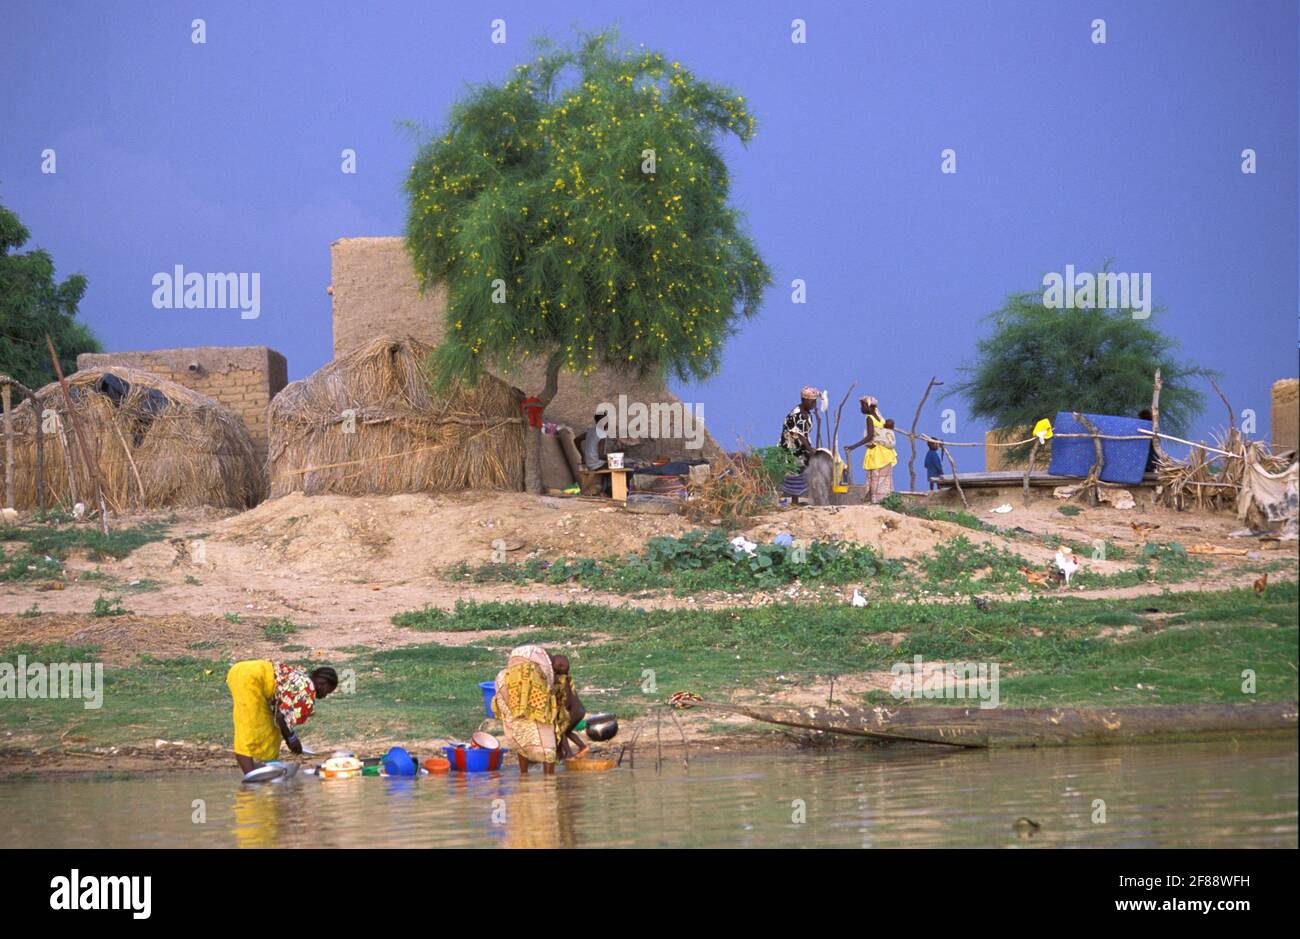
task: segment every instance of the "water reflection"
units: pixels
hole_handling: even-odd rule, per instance
[[[963,751],[920,748],[822,754],[784,753],[702,757],[686,772],[677,762],[601,773],[457,774],[410,779],[319,780],[305,776],[257,787],[241,786],[231,773],[176,773],[124,779],[17,780],[0,783],[0,820],[12,846],[319,846],[328,847],[411,846],[597,847],[602,846],[852,847],[949,846],[1025,848],[1065,846],[1297,846],[1297,756],[1295,739],[1241,743],[1006,751]],[[206,819],[194,821],[196,799],[206,806]],[[1040,828],[1013,827],[1022,816]]]

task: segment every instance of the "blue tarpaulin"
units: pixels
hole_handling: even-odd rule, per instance
[[[1049,474],[1066,476],[1086,476],[1096,460],[1093,441],[1087,437],[1061,438],[1061,434],[1088,434],[1089,430],[1081,424],[1068,412],[1058,412],[1053,424],[1052,453]],[[1102,481],[1120,484],[1136,484],[1142,481],[1150,449],[1150,440],[1103,440],[1101,440],[1104,463],[1100,477]],[[1085,414],[1102,435],[1121,436],[1138,436],[1139,430],[1151,430],[1150,420],[1106,415]]]

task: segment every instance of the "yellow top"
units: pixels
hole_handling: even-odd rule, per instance
[[[875,443],[867,447],[863,461],[863,468],[868,471],[872,471],[897,464],[897,450]],[[873,415],[868,415],[868,419],[873,423],[878,431],[884,429],[884,421]]]

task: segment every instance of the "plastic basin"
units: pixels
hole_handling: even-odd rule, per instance
[[[491,718],[495,716],[492,711],[492,702],[495,692],[495,681],[479,682],[479,687],[483,695],[485,711],[488,718]]]
[[[491,750],[480,748],[457,747],[448,745],[442,748],[452,771],[469,772],[481,772],[500,769],[506,749]]]

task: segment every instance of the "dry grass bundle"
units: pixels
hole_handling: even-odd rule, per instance
[[[308,378],[288,385],[273,399],[269,412],[270,431],[269,460],[272,498],[296,491],[352,495],[451,490],[470,488],[523,490],[524,445],[520,391],[485,373],[474,386],[460,385],[441,395],[433,391],[429,358],[433,348],[409,337],[401,340],[380,338],[333,361]]]
[[[691,479],[688,484],[689,497],[683,513],[691,520],[701,524],[717,524],[719,519],[724,524],[741,524],[773,508],[780,496],[758,457],[752,454],[731,454],[723,461],[718,462],[713,473],[700,479]]]
[[[123,367],[105,367],[80,371],[66,378],[88,453],[105,485],[104,498],[111,512],[168,507],[215,506],[245,509],[257,503],[264,490],[264,477],[247,430],[237,415],[210,398],[147,372]],[[53,382],[38,391],[43,409],[55,412],[58,418],[45,420],[43,443],[45,500],[47,506],[83,501],[93,509],[95,476],[84,463],[59,385]],[[36,508],[35,466],[36,434],[42,431],[42,419],[28,398],[14,409],[15,439],[15,506],[22,509]],[[107,388],[127,386],[124,396],[116,397]]]
[[[1248,458],[1270,472],[1282,472],[1291,461],[1273,453],[1261,441],[1248,441],[1236,429],[1230,429],[1216,437],[1214,448],[1236,455],[1230,458],[1214,453],[1201,446],[1193,447],[1186,460],[1175,460],[1167,456],[1159,460],[1155,470],[1158,482],[1157,500],[1167,506],[1179,509],[1194,507],[1199,510],[1235,511],[1245,472]]]

